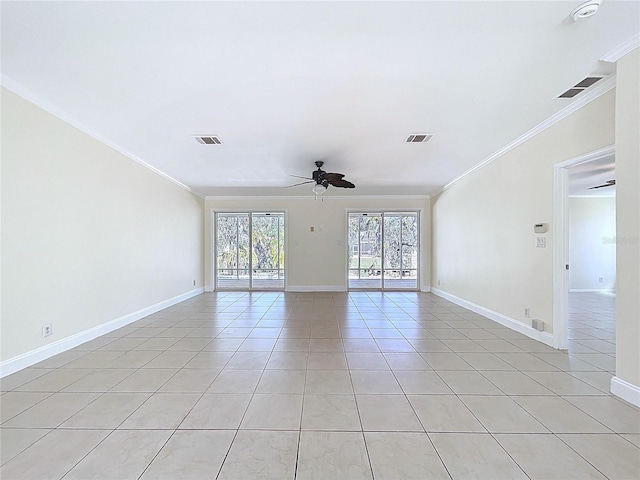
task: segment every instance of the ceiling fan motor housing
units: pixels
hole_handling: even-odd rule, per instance
[[[324,178],[326,172],[321,169],[323,162],[319,161],[315,162],[318,167],[318,169],[312,172],[312,179],[316,181],[317,184],[321,184],[323,182]]]

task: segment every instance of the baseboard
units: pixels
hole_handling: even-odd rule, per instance
[[[290,292],[343,292],[348,291],[344,285],[336,286],[338,285],[313,285],[309,286],[305,285],[297,286],[299,285],[288,285],[285,291]]]
[[[208,285],[204,287],[204,291],[207,292],[213,292],[215,290],[213,286],[210,286]]]
[[[604,293],[615,293],[615,289],[572,289],[574,288],[570,289],[569,290],[570,293],[587,293],[591,292]]]
[[[610,389],[611,393],[616,396],[636,406],[636,407],[640,407],[640,387],[632,384],[614,376],[611,380]]]
[[[469,310],[479,314],[489,319],[547,345],[553,347],[553,334],[546,332],[541,332],[529,326],[507,316],[468,301],[443,291],[435,288],[431,288],[431,292],[436,295]]]
[[[166,308],[203,293],[205,288],[201,287],[128,314],[105,323],[70,336],[47,345],[12,358],[0,363],[0,378],[11,374],[40,362],[65,351],[69,350],[94,339]]]
[[[431,292],[432,290],[430,286],[425,286],[420,288],[420,292]]]

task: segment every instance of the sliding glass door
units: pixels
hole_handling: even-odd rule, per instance
[[[252,289],[284,289],[284,214],[280,213],[252,213],[251,218],[252,222],[251,249],[252,253],[251,262],[251,275]]]
[[[349,253],[349,274],[348,278],[349,284],[349,289],[360,289],[364,288],[375,289],[382,289],[382,213],[349,213],[349,239],[348,243]]]
[[[383,287],[391,289],[418,289],[418,213],[383,213],[383,255],[384,259],[383,280]]]
[[[248,289],[250,285],[249,264],[249,254],[250,250],[249,241],[250,236],[249,229],[249,213],[215,213],[216,241],[216,289]]]
[[[243,290],[255,289],[264,290],[284,290],[285,273],[284,252],[285,229],[284,212],[243,212],[241,213],[215,213],[214,219],[215,229],[215,266],[216,290],[232,289]]]
[[[419,266],[419,235],[418,212],[402,212],[354,213],[348,215],[348,245],[349,251],[348,258],[349,270],[348,275],[349,289],[407,289],[414,290],[418,288]]]

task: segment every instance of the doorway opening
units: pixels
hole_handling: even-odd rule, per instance
[[[411,211],[407,212],[349,212],[348,217],[348,289],[353,290],[417,290],[419,283],[419,212]]]
[[[610,371],[615,370],[615,312],[611,298],[615,291],[615,186],[611,181],[615,179],[614,147],[610,146],[554,165],[554,198],[553,305],[553,344],[555,348],[569,349],[570,353],[581,356],[591,354],[588,358],[595,361]],[[601,305],[594,305],[594,299],[598,299]]]
[[[216,290],[284,290],[285,284],[285,212],[214,212],[214,270]]]

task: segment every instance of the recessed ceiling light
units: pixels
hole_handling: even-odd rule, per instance
[[[201,144],[212,145],[217,145],[222,144],[222,143],[219,137],[215,135],[195,135],[193,136],[197,142]]]
[[[601,4],[601,0],[590,0],[583,3],[577,7],[571,12],[571,16],[574,21],[578,21],[582,19],[590,17],[596,14]]]

